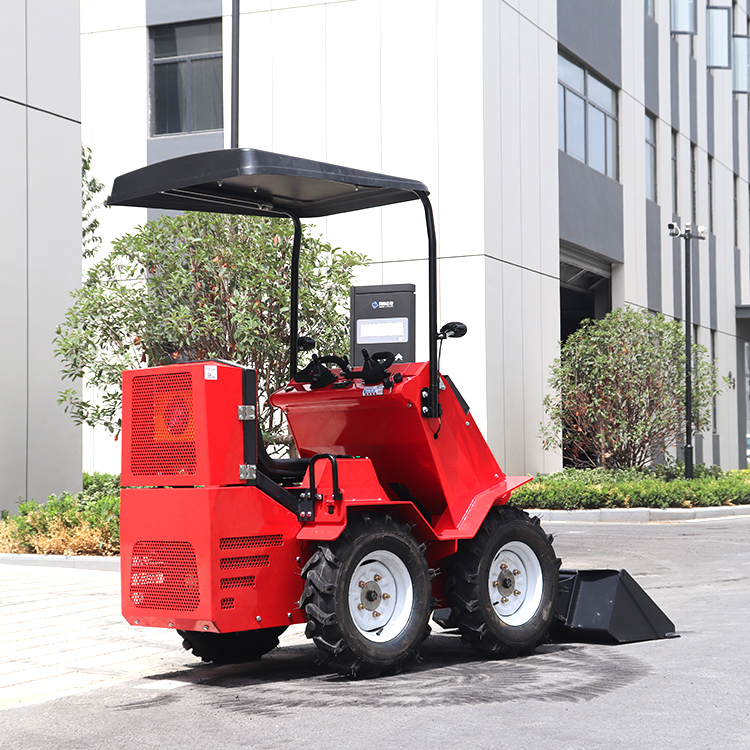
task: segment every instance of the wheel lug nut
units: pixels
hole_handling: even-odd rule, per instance
[[[508,603],[508,601],[509,601],[507,597],[502,597],[501,601],[503,602],[501,603]]]
[[[514,575],[517,576],[521,574],[521,571],[516,569],[514,569],[513,572]]]
[[[390,599],[390,594],[386,593],[383,593],[382,598],[385,600]]]
[[[360,581],[358,585],[359,585],[360,588],[364,588],[366,587],[366,583],[364,581]]]
[[[363,610],[365,607],[365,605],[361,603],[357,605],[359,610]]]
[[[374,581],[377,582],[381,581],[382,579],[382,577],[380,575],[376,574],[374,576]]]
[[[492,584],[494,588],[499,586],[499,582],[496,580],[494,580]]]
[[[515,596],[517,596],[521,595],[521,591],[517,590],[515,590],[514,593]]]
[[[502,563],[500,567],[502,570],[506,570],[508,568],[507,564]]]
[[[381,613],[377,611],[374,611],[373,613],[373,617],[379,617]]]

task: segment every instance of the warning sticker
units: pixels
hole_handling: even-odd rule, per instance
[[[218,369],[217,365],[204,365],[204,380],[218,380]]]

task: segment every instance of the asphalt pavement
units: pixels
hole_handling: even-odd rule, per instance
[[[315,647],[306,641],[299,625],[282,635],[282,646],[256,663],[233,666],[206,666],[183,650],[176,632],[128,626],[119,613],[119,578],[115,561],[0,558],[0,628],[4,635],[5,657],[0,664],[0,747],[14,750],[108,748],[326,748],[499,748],[567,749],[590,748],[652,748],[744,750],[750,746],[750,721],[746,698],[750,692],[750,515],[650,523],[597,523],[545,520],[565,567],[626,569],[675,623],[680,638],[631,644],[553,643],[541,647],[535,656],[507,661],[481,660],[454,635],[436,632],[424,643],[421,661],[397,676],[368,681],[354,681],[327,674],[317,664]]]

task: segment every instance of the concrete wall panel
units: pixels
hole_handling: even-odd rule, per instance
[[[0,82],[0,96],[20,102],[26,102],[26,36],[24,32],[26,23],[25,12],[26,4],[25,0],[4,0],[2,11],[3,28],[8,30],[3,36],[2,44],[0,44],[0,68],[3,72]]]
[[[79,36],[80,20],[78,4],[69,2],[50,3],[43,0],[26,0],[27,43],[26,70],[28,88],[26,101],[30,105],[79,122],[81,109],[80,92],[80,59]]]
[[[27,226],[26,152],[22,147],[0,148],[0,174],[13,176],[12,180],[0,180],[0,225],[3,229],[3,240],[0,255],[0,277],[3,283],[3,292],[0,296],[0,339],[3,343],[3,365],[0,369],[0,392],[4,395],[0,421],[0,475],[3,479],[0,488],[0,509],[15,511],[18,498],[26,495],[27,315],[27,288],[26,284],[27,254],[26,240]],[[26,108],[0,99],[0,133],[4,144],[24,144],[26,139]]]
[[[53,342],[56,326],[63,320],[65,311],[71,304],[70,292],[80,285],[80,198],[76,190],[55,191],[55,200],[33,200],[29,202],[28,225],[28,261],[29,335],[28,368],[29,375],[28,428],[29,450],[28,497],[42,500],[51,492],[78,491],[81,481],[81,454],[80,429],[56,402],[58,390],[75,384],[63,384],[60,374],[60,361],[54,357]],[[80,130],[79,125],[30,110],[28,124],[29,153],[44,156],[29,161],[28,187],[29,195],[39,197],[48,193],[50,174],[71,177],[80,175]],[[50,143],[56,143],[56,149],[47,148]]]

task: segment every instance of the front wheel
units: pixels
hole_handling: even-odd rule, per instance
[[[545,640],[555,615],[555,606],[558,594],[558,572],[560,560],[556,558],[550,539],[540,527],[538,518],[531,519],[525,512],[513,507],[494,507],[475,537],[461,543],[451,566],[446,591],[452,607],[452,619],[457,625],[463,637],[481,654],[494,657],[510,657],[530,652]]]
[[[431,586],[432,575],[423,552],[406,526],[378,513],[353,516],[341,537],[330,544],[321,545],[301,571],[306,584],[300,603],[308,619],[306,633],[321,651],[328,666],[341,674],[367,677],[396,672],[417,655],[419,646],[429,632],[428,621],[432,607]]]

